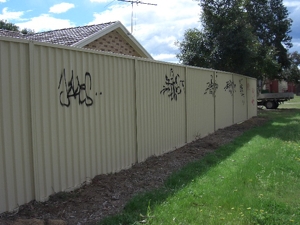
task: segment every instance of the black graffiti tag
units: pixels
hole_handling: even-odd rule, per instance
[[[207,93],[214,95],[212,96],[215,96],[215,94],[218,88],[218,83],[217,85],[216,81],[212,81],[214,80],[213,75],[211,75],[211,79],[210,82],[207,82],[207,88],[205,90],[204,94],[208,94]],[[217,75],[216,76],[217,78]]]
[[[88,95],[87,90],[87,81],[89,84],[89,90],[91,90],[91,76],[89,72],[85,72],[85,83],[80,83],[78,76],[77,75],[74,79],[73,71],[72,69],[72,74],[71,79],[67,82],[65,71],[65,69],[64,69],[62,75],[61,73],[58,89],[63,88],[65,89],[60,92],[59,98],[61,106],[69,107],[71,102],[70,101],[71,98],[77,99],[78,98],[79,105],[84,104],[89,107],[89,106],[93,105],[93,99]]]
[[[240,95],[243,97],[242,102],[243,106],[245,103],[245,95],[244,91],[243,82],[242,84],[243,79],[240,79],[239,81],[240,87],[239,85],[240,91]]]
[[[233,96],[233,95],[235,91],[236,84],[231,80],[230,80],[226,82],[226,87],[225,85],[224,90],[227,91],[227,89],[232,96]]]
[[[170,71],[170,75],[169,77],[166,73],[165,78],[165,85],[163,85],[163,89],[160,92],[160,94],[165,94],[166,92],[170,94],[167,95],[171,98],[171,102],[174,98],[175,102],[177,100],[177,96],[182,93],[182,91],[181,87],[185,88],[184,87],[184,80],[179,80],[180,77],[179,74],[175,75],[173,70],[171,67]]]
[[[245,96],[244,92],[243,83],[242,84],[243,79],[240,79],[239,81],[240,87],[239,85],[240,89],[240,93],[243,98]]]

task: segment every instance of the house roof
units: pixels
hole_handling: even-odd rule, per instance
[[[141,56],[148,58],[153,59],[152,57],[143,47],[131,34],[120,21],[115,21],[101,24],[82,26],[49,31],[36,33],[32,34],[22,34],[18,32],[4,30],[0,29],[0,36],[12,37],[17,38],[22,38],[34,41],[43,42],[68,46],[77,47],[83,47],[92,42],[98,39],[112,31],[115,30],[138,52]]]
[[[117,22],[108,22],[110,23],[106,23],[93,25],[74,27],[62,29],[43,32],[42,32],[26,35],[26,39],[32,40],[35,41],[44,42],[63,45],[69,46],[73,46],[77,47],[76,44],[81,41],[87,38],[96,33],[98,33],[102,31],[106,28],[116,23]]]
[[[25,35],[19,32],[13,31],[8,30],[0,29],[0,36],[10,37],[17,38],[25,38]]]

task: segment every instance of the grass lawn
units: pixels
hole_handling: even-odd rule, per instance
[[[248,131],[231,143],[221,147],[215,152],[206,156],[202,159],[188,165],[181,170],[171,175],[165,183],[163,188],[134,197],[126,206],[123,212],[118,215],[105,219],[99,224],[180,224],[184,225],[199,224],[300,224],[300,96],[280,106],[278,110],[259,110],[259,116],[269,117],[269,121],[264,125]]]
[[[296,95],[293,97],[295,98],[289,101],[284,102],[284,104],[280,104],[278,108],[295,108],[300,109],[300,96],[296,96]]]

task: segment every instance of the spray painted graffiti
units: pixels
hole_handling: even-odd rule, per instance
[[[211,78],[209,82],[207,82],[207,88],[205,90],[204,94],[207,94],[208,93],[214,96],[215,96],[215,94],[218,88],[218,84],[216,82],[216,78],[215,81],[213,75],[211,75]],[[217,74],[216,77],[217,79]]]
[[[184,88],[184,80],[179,80],[180,78],[179,74],[175,75],[173,70],[171,67],[170,72],[170,73],[169,77],[166,73],[165,78],[165,85],[163,85],[163,89],[160,92],[160,94],[163,94],[168,93],[168,97],[170,97],[172,102],[173,99],[177,101],[177,96],[181,94],[182,92],[182,88]]]
[[[93,105],[93,99],[89,95],[87,90],[91,90],[92,83],[91,74],[88,72],[85,73],[84,79],[85,79],[84,83],[80,83],[78,76],[74,77],[73,69],[72,72],[71,79],[67,82],[65,68],[60,76],[60,79],[58,87],[59,90],[61,90],[59,96],[60,103],[62,106],[69,107],[71,103],[70,99],[74,98],[76,100],[78,97],[78,101],[79,105],[85,104],[88,107]],[[103,92],[98,93],[101,95],[102,93]]]
[[[240,79],[239,82],[240,95],[241,95],[243,99],[242,100],[243,106],[245,103],[245,96],[243,84],[242,81],[243,83],[243,79]]]
[[[255,105],[255,99],[254,101],[255,97],[255,91],[253,87],[252,89],[252,98],[251,102],[254,107]]]
[[[251,104],[256,107],[256,103],[255,105],[256,101],[255,90],[254,88],[251,89],[251,87],[250,83],[247,82],[247,90],[250,91],[247,93],[250,93],[251,90],[251,99]]]
[[[243,98],[245,96],[244,92],[243,83],[242,84],[243,79],[240,79],[239,82],[240,93]]]
[[[233,96],[233,95],[236,90],[235,89],[236,85],[232,80],[228,80],[230,81],[227,81],[225,86],[224,89],[226,92],[228,90],[231,95]]]

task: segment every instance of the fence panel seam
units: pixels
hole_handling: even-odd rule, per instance
[[[134,119],[135,125],[134,123],[135,135],[134,133],[135,137],[135,163],[139,162],[138,161],[139,153],[138,138],[138,124],[137,117],[138,113],[137,104],[137,70],[138,62],[140,62],[136,59],[134,59],[134,92],[134,107],[135,107],[134,111],[135,115],[134,114]]]
[[[31,132],[32,146],[31,148],[33,160],[33,178],[34,186],[33,184],[34,190],[33,189],[34,194],[36,200],[40,198],[39,183],[39,176],[38,163],[39,165],[38,158],[38,152],[36,148],[36,125],[35,104],[35,78],[36,80],[34,69],[35,64],[34,61],[34,56],[35,46],[34,42],[31,41],[27,44],[29,44],[29,65],[30,63],[29,70],[29,75],[30,83],[29,81],[30,88],[29,86],[30,96],[30,104],[31,126]]]

